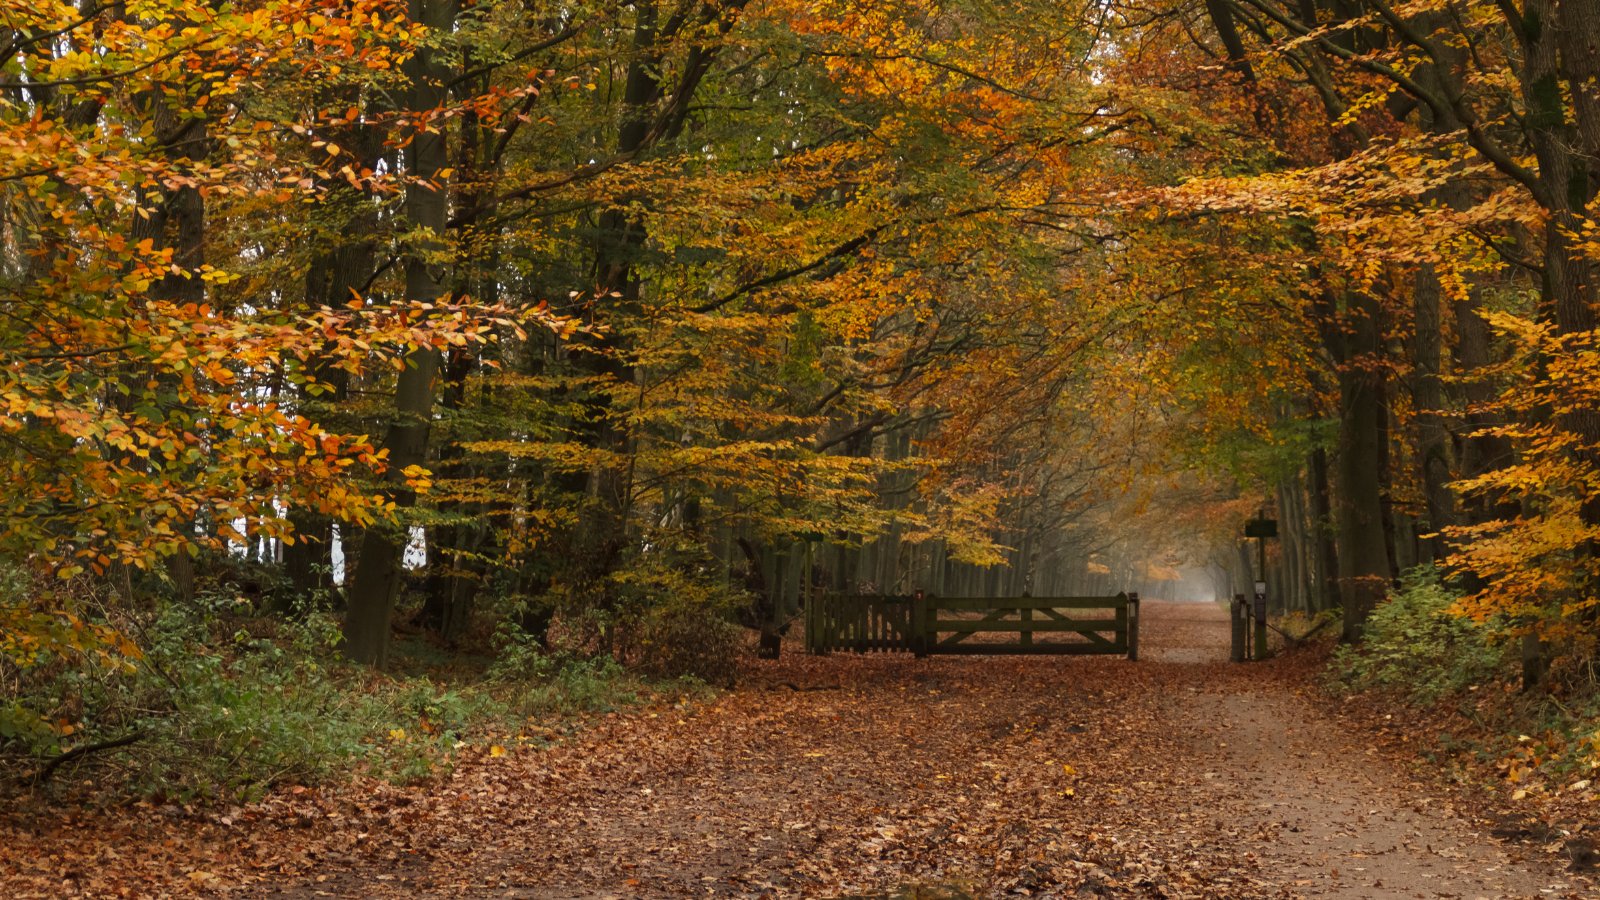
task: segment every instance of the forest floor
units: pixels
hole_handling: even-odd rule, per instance
[[[1500,842],[1475,800],[1417,767],[1415,755],[1377,738],[1314,688],[1313,666],[1291,656],[1250,667],[1226,664],[1227,617],[1213,605],[1145,602],[1143,661],[1087,657],[913,659],[900,656],[786,656],[778,662],[751,663],[744,686],[719,697],[614,713],[562,745],[474,755],[445,780],[408,789],[372,782],[330,788],[285,790],[247,807],[194,811],[159,806],[43,814],[0,822],[0,896],[225,894],[286,897],[947,897],[1595,897],[1595,883],[1568,868],[1559,841]]]

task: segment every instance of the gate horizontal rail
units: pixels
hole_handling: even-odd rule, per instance
[[[1137,592],[1106,597],[939,598],[930,596],[828,595],[812,598],[805,609],[805,640],[807,652],[825,654],[837,651],[965,655],[989,654],[1066,655],[1094,654],[1127,655],[1130,660],[1138,659],[1139,599]],[[1035,640],[1035,636],[1076,636],[1082,640]],[[976,639],[990,634],[1014,639],[1007,641]],[[1107,611],[1108,617],[1085,617],[1087,611]]]

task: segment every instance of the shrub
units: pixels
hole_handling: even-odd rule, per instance
[[[279,783],[320,781],[358,766],[399,781],[422,777],[447,764],[467,727],[498,713],[498,706],[480,692],[445,690],[424,679],[369,681],[367,673],[345,668],[334,651],[340,634],[332,618],[315,612],[272,622],[246,617],[249,608],[223,589],[184,603],[168,603],[134,628],[144,637],[143,656],[132,666],[102,666],[91,660],[60,660],[35,674],[0,717],[16,720],[18,708],[41,720],[68,722],[47,733],[0,734],[0,747],[24,776],[45,771],[60,752],[126,740],[105,753],[84,753],[73,765],[94,766],[112,792],[183,799],[250,798]]]
[[[78,681],[132,672],[141,651],[121,629],[108,623],[107,607],[86,578],[63,579],[0,560],[0,694],[7,698],[0,705],[0,758],[55,755],[79,730],[83,705],[73,690],[56,690]]]
[[[1400,692],[1413,702],[1426,705],[1503,673],[1508,661],[1508,647],[1494,640],[1488,629],[1452,612],[1459,595],[1440,583],[1437,571],[1431,567],[1419,567],[1404,574],[1400,588],[1374,611],[1365,625],[1363,643],[1358,647],[1340,647],[1335,657],[1336,673],[1345,685],[1354,690],[1381,688]]]
[[[645,675],[662,678],[692,677],[711,684],[732,686],[740,631],[733,612],[747,601],[741,593],[727,586],[719,570],[663,553],[647,553],[612,576],[620,606],[629,612],[626,624],[627,641],[620,656]]]
[[[527,717],[609,712],[621,706],[638,703],[642,684],[610,656],[581,656],[568,651],[547,652],[534,637],[508,623],[498,634],[499,654],[489,673],[490,679],[497,684],[512,713]]]
[[[722,567],[707,556],[703,548],[652,544],[592,584],[558,586],[546,600],[559,611],[550,644],[580,656],[607,656],[650,678],[691,678],[715,685],[732,685],[740,634],[734,611],[750,602],[743,592],[727,583]]]

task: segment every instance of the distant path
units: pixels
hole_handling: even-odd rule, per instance
[[[0,832],[0,896],[59,896],[115,882],[140,895],[231,891],[251,896],[603,898],[880,896],[917,883],[920,897],[1571,897],[1595,897],[1594,885],[1563,873],[1549,859],[1523,859],[1451,813],[1446,802],[1294,692],[1295,681],[1272,665],[1230,666],[1225,660],[1226,620],[1213,605],[1146,602],[1142,662],[1105,658],[933,658],[840,655],[750,664],[745,686],[712,702],[619,714],[562,747],[471,761],[433,790],[385,788],[281,795],[207,825],[142,813],[125,825],[125,846],[96,846],[90,827]]]

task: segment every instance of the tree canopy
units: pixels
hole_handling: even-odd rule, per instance
[[[1227,598],[1257,578],[1239,544],[1244,520],[1265,511],[1283,528],[1264,578],[1282,610],[1338,611],[1352,642],[1407,569],[1433,567],[1461,591],[1452,613],[1522,647],[1530,681],[1592,665],[1600,564],[1600,423],[1596,195],[1600,190],[1599,21],[1582,4],[1422,2],[883,0],[274,0],[5,3],[0,40],[0,473],[0,562],[14,587],[0,602],[5,670],[138,666],[152,614],[251,581],[257,613],[337,615],[352,660],[384,666],[397,625],[454,645],[499,633],[664,670],[715,668],[740,621],[774,640],[817,592],[1072,595],[1183,586]],[[69,714],[19,702],[1,724],[61,743],[78,727]]]

